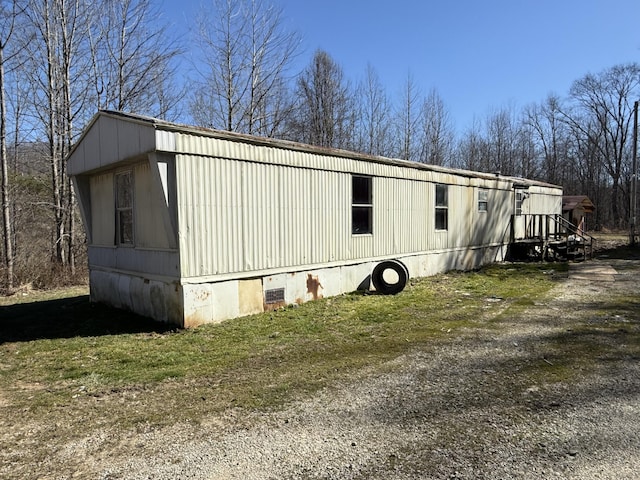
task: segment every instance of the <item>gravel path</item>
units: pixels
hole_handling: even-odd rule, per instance
[[[560,283],[546,303],[535,305],[503,327],[454,335],[446,345],[417,351],[323,391],[312,398],[288,406],[285,410],[266,414],[252,414],[236,409],[198,424],[178,424],[171,427],[119,435],[115,444],[111,432],[101,432],[58,451],[56,463],[85,458],[86,470],[81,478],[120,479],[463,479],[640,479],[640,364],[638,355],[607,356],[594,370],[564,381],[549,382],[526,374],[530,365],[553,364],[550,339],[560,338],[577,323],[603,321],[594,317],[597,304],[611,294],[635,294],[640,274],[639,262],[608,259],[573,265],[569,278]],[[640,329],[637,318],[628,320],[628,329]]]

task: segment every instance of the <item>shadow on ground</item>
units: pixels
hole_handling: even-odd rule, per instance
[[[23,342],[41,339],[52,339],[137,333],[162,333],[175,330],[175,326],[158,322],[148,318],[102,305],[90,303],[88,295],[37,302],[18,304],[0,307],[0,344],[10,342]]]
[[[90,303],[88,295],[74,297],[6,306],[0,307],[0,344],[10,342],[22,342],[41,339],[50,339],[140,333],[163,333],[177,329],[174,325],[165,324],[131,313],[101,305]],[[596,253],[596,259],[619,259],[640,260],[640,246],[631,247],[627,245],[610,245],[608,249],[603,246]]]
[[[610,259],[640,260],[640,245],[637,244],[632,246],[627,244],[609,244],[599,245],[596,242],[596,248],[594,252],[594,258],[603,260]]]

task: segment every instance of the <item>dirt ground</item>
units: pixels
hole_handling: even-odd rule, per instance
[[[515,317],[500,320],[499,328],[489,326],[453,336],[445,344],[415,351],[319,392],[314,398],[300,400],[277,412],[257,413],[235,410],[195,423],[181,423],[161,428],[137,428],[127,432],[97,431],[81,439],[51,447],[51,455],[27,469],[1,463],[11,452],[0,455],[0,477],[54,479],[76,478],[109,479],[479,479],[640,479],[640,350],[637,341],[640,330],[640,312],[636,312],[640,274],[640,259],[601,254],[597,259],[570,265],[568,276],[561,277],[550,295]],[[564,350],[587,344],[585,362],[561,366]],[[611,298],[627,298],[625,308],[611,307]],[[28,436],[28,432],[0,432],[4,435]],[[11,476],[18,470],[27,476]],[[22,439],[15,448],[26,445]],[[542,366],[547,374],[538,374]]]

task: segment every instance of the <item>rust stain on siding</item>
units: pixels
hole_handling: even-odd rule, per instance
[[[319,290],[324,288],[319,281],[318,277],[308,274],[306,283],[307,287],[307,293],[311,294],[314,300],[316,300],[323,297]]]

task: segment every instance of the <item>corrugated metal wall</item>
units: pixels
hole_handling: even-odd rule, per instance
[[[559,215],[562,211],[562,194],[557,192],[554,196],[552,189],[538,186],[531,186],[529,189],[529,197],[523,206],[523,209],[526,208],[526,213],[533,214],[543,214],[551,212],[557,212]]]
[[[177,170],[179,217],[183,275],[189,277],[245,271],[256,271],[289,266],[324,263],[346,258],[350,233],[350,176],[333,172],[311,170],[214,158],[190,156],[177,156]]]
[[[182,277],[196,277],[270,270],[342,262],[367,260],[389,256],[494,244],[505,241],[513,211],[512,182],[504,179],[484,179],[444,172],[414,169],[382,163],[357,160],[185,134],[176,134],[176,151],[185,153],[176,155],[176,170]],[[373,233],[369,235],[351,235],[351,178],[353,173],[373,177]],[[435,183],[448,184],[448,231],[435,231]],[[478,185],[490,190],[488,212],[478,212]],[[540,209],[555,207],[551,201],[540,195]]]
[[[168,233],[162,220],[162,214],[161,209],[167,209],[166,205],[162,200],[159,189],[153,188],[153,179],[148,162],[136,164],[133,169],[135,194],[134,198],[135,242],[137,248],[170,249],[170,243]]]

